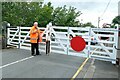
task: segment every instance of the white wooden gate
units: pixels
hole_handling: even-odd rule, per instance
[[[82,57],[86,57],[93,58],[106,61],[111,61],[114,65],[116,62],[117,50],[113,47],[116,46],[117,48],[118,44],[118,33],[117,29],[109,28],[93,28],[85,27],[87,28],[75,27],[67,27],[55,26],[51,26],[51,52],[53,53],[57,53],[76,56]],[[30,45],[31,47],[30,41],[29,30],[30,32],[30,27],[18,27],[16,28],[8,28],[8,45],[13,45],[18,47],[16,48],[25,49],[29,49],[30,51]],[[85,40],[87,44],[85,49],[81,52],[77,52],[73,50],[70,46],[70,35],[74,36],[73,37],[77,36],[81,36]],[[43,41],[44,42],[40,43],[40,48],[39,48],[41,52],[45,52],[45,35],[48,27],[50,27],[49,25],[45,28],[41,28],[40,26],[40,30],[43,30]],[[107,40],[101,40],[100,37],[109,37],[109,39]],[[101,34],[101,32],[109,32],[109,34]],[[91,44],[94,43],[96,44]]]

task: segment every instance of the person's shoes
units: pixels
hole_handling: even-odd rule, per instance
[[[32,54],[32,56],[37,56],[34,54]]]
[[[38,55],[42,55],[40,54],[35,54]]]
[[[45,54],[48,56],[49,56],[49,54]]]

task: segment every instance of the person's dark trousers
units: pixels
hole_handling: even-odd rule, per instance
[[[39,43],[31,43],[31,55],[35,55],[35,49],[36,51],[36,55],[39,55],[38,44]]]
[[[46,54],[49,54],[50,52],[50,41],[47,41],[46,44]]]

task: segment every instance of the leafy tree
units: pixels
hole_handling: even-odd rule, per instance
[[[76,8],[70,6],[68,10],[66,7],[66,5],[63,7],[57,7],[54,11],[52,15],[53,16],[52,19],[54,21],[52,21],[54,25],[65,26],[77,26],[79,22],[80,21],[75,21],[75,19],[79,16],[80,16],[81,11],[80,13],[80,11],[76,12],[76,10],[75,12]]]
[[[52,18],[53,6],[52,8],[50,1],[48,4],[44,5],[40,11],[39,18],[38,19],[40,26],[46,26],[50,21],[51,23]]]
[[[116,24],[120,25],[120,16],[116,16],[112,21],[111,28],[115,28],[116,26],[115,27]]]
[[[95,26],[90,22],[86,22],[88,23],[82,24],[82,27],[90,27],[94,28]]]
[[[46,3],[42,8],[42,2],[30,2],[32,3],[24,2],[3,2],[2,5],[2,19],[3,21],[7,21],[7,22],[11,23],[12,26],[16,26],[18,25],[25,26],[29,26],[33,25],[34,20],[35,21],[38,21],[39,22],[39,26],[46,26],[46,24],[48,24],[51,20],[52,15],[51,15],[53,11],[53,6],[52,8],[50,1],[47,5]]]
[[[40,26],[41,26],[45,27],[48,23],[52,21],[53,25],[66,26],[79,26],[79,21],[76,21],[76,19],[79,15],[80,17],[81,12],[80,11],[76,11],[76,8],[69,6],[71,7],[67,8],[66,5],[63,7],[58,7],[54,9],[53,8],[52,4],[49,2],[46,4],[41,3],[43,2],[3,2],[2,5],[2,21],[6,21],[10,23],[13,26],[32,26],[34,21],[38,21],[39,25]]]
[[[120,25],[120,16],[116,16],[112,21],[113,24],[115,25],[116,24]]]

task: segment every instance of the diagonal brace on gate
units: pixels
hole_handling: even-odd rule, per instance
[[[103,43],[98,43],[102,46],[103,50],[105,50],[110,57],[112,56],[110,52],[109,53],[109,49],[108,51]],[[97,41],[101,41],[100,40],[98,37],[97,35],[96,37],[96,35],[91,29],[91,34],[95,37]]]
[[[60,44],[64,51],[66,52],[66,50],[64,46],[60,40],[61,39],[56,39]],[[53,28],[51,28],[51,29],[55,36],[57,36],[57,35]]]
[[[23,44],[29,35],[30,34],[30,30],[25,37],[24,40],[22,40],[21,46]]]
[[[11,39],[9,38],[8,41],[10,39],[10,44],[12,41],[19,32],[19,28],[17,26],[18,29],[17,30]]]

